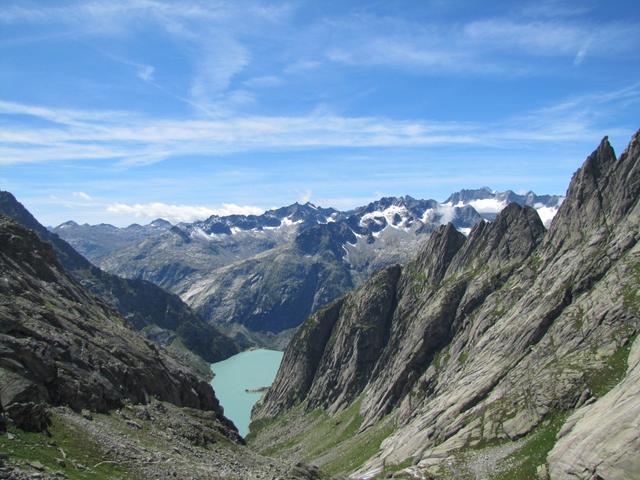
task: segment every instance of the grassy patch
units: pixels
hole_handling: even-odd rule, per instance
[[[335,450],[335,454],[331,460],[322,466],[323,470],[332,475],[350,472],[356,469],[362,465],[379,451],[381,443],[396,429],[392,421],[384,420],[381,423],[365,431],[343,443]]]
[[[437,371],[442,367],[448,362],[450,355],[449,348],[449,344],[438,351],[434,354],[433,364]]]
[[[463,350],[465,351],[462,351],[458,358],[458,360],[459,364],[463,365],[467,362],[468,358],[468,354],[469,355],[467,350]]]
[[[530,264],[532,269],[536,272],[538,271],[541,266],[543,262],[542,256],[538,253],[537,253],[530,256],[529,261]]]
[[[423,271],[413,270],[409,273],[410,279],[411,290],[414,295],[421,293],[427,283],[428,279],[426,274]]]
[[[597,397],[603,396],[622,380],[626,373],[627,367],[627,363],[630,350],[633,343],[633,337],[626,344],[618,348],[611,356],[607,358],[606,363],[601,369],[588,371],[586,377],[586,381],[587,385],[593,394]]]
[[[371,427],[359,433],[363,420],[360,414],[361,398],[359,398],[344,410],[332,416],[319,409],[304,413],[304,406],[300,405],[290,410],[285,414],[275,419],[260,420],[253,423],[250,428],[251,432],[247,439],[256,446],[262,442],[269,447],[259,450],[264,455],[280,457],[308,463],[312,462],[320,466],[323,471],[331,475],[348,473],[356,469],[378,452],[381,444],[396,428],[392,417],[388,417]],[[280,431],[289,432],[293,430],[295,434],[284,435],[274,442],[269,436],[271,431],[276,432]]]
[[[383,470],[377,478],[385,478],[390,473],[394,473],[405,469],[413,465],[413,458],[410,457],[397,464],[389,464],[385,465]],[[394,478],[398,478],[396,475]]]
[[[135,479],[136,477],[122,466],[109,463],[101,463],[109,460],[101,446],[96,443],[81,430],[66,424],[57,416],[53,414],[49,437],[44,434],[27,432],[10,427],[9,431],[16,437],[10,441],[6,435],[0,436],[0,450],[8,454],[11,463],[22,465],[38,462],[44,466],[46,473],[63,472],[69,480]],[[63,465],[58,464],[58,459],[64,459]]]
[[[527,436],[524,444],[508,457],[500,463],[507,468],[496,475],[495,480],[538,480],[536,471],[537,467],[542,464],[546,464],[546,457],[556,443],[556,436],[563,424],[568,414],[565,412],[552,414],[546,421]]]
[[[176,336],[168,347],[168,350],[176,353],[179,358],[182,358],[190,365],[204,378],[210,381],[213,377],[210,364],[204,360],[204,359],[186,346],[180,337]]]
[[[274,455],[297,445],[304,445],[305,458],[313,459],[328,451],[355,435],[362,423],[362,418],[359,413],[361,400],[357,400],[348,408],[331,417],[319,409],[314,410],[305,415],[305,420],[312,423],[311,428],[305,430],[301,433],[279,444],[272,446],[263,453],[269,455]]]
[[[577,307],[577,309],[572,313],[574,326],[577,331],[581,332],[583,328],[585,315],[582,307]]]
[[[623,306],[629,311],[636,314],[640,314],[640,261],[631,266],[631,274],[628,281],[623,288]]]
[[[249,443],[256,438],[259,433],[265,429],[269,428],[269,427],[277,422],[277,419],[271,418],[266,418],[262,419],[256,420],[250,423],[249,428],[249,432],[244,439]]]

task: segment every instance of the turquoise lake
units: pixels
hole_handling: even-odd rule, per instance
[[[212,364],[211,368],[215,376],[211,383],[220,402],[224,409],[225,416],[233,421],[242,437],[247,436],[252,406],[261,398],[262,393],[250,393],[245,390],[270,386],[274,380],[283,356],[283,352],[264,349],[257,349],[240,353],[223,361]]]

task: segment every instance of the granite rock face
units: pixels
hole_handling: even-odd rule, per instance
[[[135,279],[125,279],[101,270],[93,265],[56,234],[51,232],[44,227],[8,192],[0,191],[0,214],[6,215],[25,227],[34,231],[42,241],[49,242],[52,246],[56,256],[62,266],[71,276],[94,294],[114,308],[132,325],[139,330],[146,328],[164,346],[178,339],[189,349],[209,362],[221,360],[238,352],[238,347],[232,340],[222,334],[214,327],[209,325],[178,297],[163,290],[151,282]],[[166,228],[161,224],[156,228]]]
[[[320,407],[334,411],[351,403],[367,384],[372,372],[370,367],[381,353],[388,339],[392,311],[395,305],[395,289],[401,269],[396,266],[379,271],[362,288],[316,313],[299,330],[286,352],[282,363],[292,366],[294,370],[281,371],[269,392],[269,400],[263,404],[270,412],[277,413],[304,398],[310,398],[310,407]],[[350,334],[357,332],[355,338]]]
[[[636,339],[629,356],[627,374],[623,381],[596,402],[578,409],[567,421],[560,432],[558,440],[548,458],[551,478],[560,480],[569,479],[589,479],[624,480],[634,478],[640,471],[640,427],[637,422],[640,417],[640,339]]]
[[[627,151],[617,160],[606,138],[573,177],[565,200],[547,231],[532,208],[513,204],[502,210],[492,222],[477,223],[466,239],[450,225],[437,229],[415,258],[396,275],[382,273],[336,303],[332,315],[314,316],[292,340],[274,384],[253,413],[254,420],[277,417],[299,402],[307,412],[319,405],[332,411],[341,410],[360,394],[361,432],[393,414],[397,427],[360,471],[362,475],[381,463],[400,463],[412,458],[416,469],[431,474],[442,474],[460,451],[485,442],[509,442],[526,436],[558,415],[564,415],[589,402],[595,416],[605,415],[597,406],[615,392],[609,382],[625,375],[612,359],[620,358],[640,328],[638,290],[640,284],[640,166],[639,133],[635,134]],[[550,458],[551,478],[598,478],[586,475],[573,477],[566,466],[578,457],[588,469],[620,443],[621,436],[604,428],[585,444],[570,436],[565,441],[571,448],[562,447],[562,439]],[[637,384],[630,371],[616,400],[626,395],[630,406],[616,421],[631,413],[638,403]],[[628,452],[638,453],[633,443],[606,470],[630,468]],[[590,429],[578,417],[568,435],[582,436]],[[288,374],[299,367],[295,362],[306,364],[304,382]],[[370,342],[370,355],[358,355],[364,338]],[[324,334],[312,338],[306,329],[311,326]],[[600,450],[588,451],[596,441],[601,442]],[[343,308],[345,304],[359,305],[356,310]],[[313,359],[303,356],[312,347]]]
[[[42,405],[67,405],[78,411],[84,408],[103,412],[118,408],[126,403],[146,403],[153,397],[179,406],[215,412],[226,428],[230,438],[237,440],[238,435],[231,423],[223,417],[222,411],[210,385],[173,357],[132,329],[117,312],[96,298],[67,274],[58,262],[53,248],[39,239],[37,235],[4,216],[0,216],[0,400],[8,416],[21,426],[33,430],[46,429],[46,416],[35,415],[43,411]]]

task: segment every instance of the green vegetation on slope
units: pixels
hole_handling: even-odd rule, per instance
[[[631,266],[631,274],[623,290],[623,303],[625,308],[629,311],[636,314],[640,314],[640,261]]]
[[[383,440],[389,436],[396,428],[392,417],[387,417],[377,424],[361,432],[362,420],[360,413],[361,398],[346,409],[332,416],[319,409],[304,413],[302,405],[295,407],[285,414],[275,419],[253,422],[247,440],[249,444],[260,449],[261,454],[286,458],[293,458],[298,461],[312,462],[319,465],[323,471],[331,475],[347,473],[356,469],[377,453]],[[297,433],[265,441],[264,436],[272,432],[286,432],[295,425]],[[269,446],[261,450],[259,444]]]
[[[537,480],[538,476],[536,470],[539,465],[546,464],[546,458],[556,442],[556,436],[568,415],[566,412],[559,412],[552,415],[532,432],[525,437],[524,444],[508,457],[500,463],[508,468],[497,475],[494,480]]]
[[[405,469],[409,467],[413,464],[413,458],[408,458],[403,461],[397,464],[386,464],[383,469],[381,473],[379,474],[377,478],[387,478],[387,475],[391,473],[395,473]],[[403,478],[400,474],[396,474],[393,478]]]
[[[624,377],[626,373],[629,353],[635,336],[626,342],[626,344],[619,347],[611,356],[606,359],[606,362],[601,369],[588,371],[586,377],[586,382],[590,390],[596,397],[600,397],[604,395],[619,383]]]
[[[132,479],[136,478],[132,473],[126,470],[121,466],[110,462],[101,446],[94,441],[79,429],[66,424],[61,418],[53,414],[49,438],[44,434],[27,432],[11,427],[9,429],[12,439],[5,435],[0,436],[0,451],[7,453],[11,462],[19,465],[40,464],[47,473],[63,472],[69,480],[103,480]]]

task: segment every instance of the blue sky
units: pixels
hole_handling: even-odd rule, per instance
[[[640,12],[635,1],[379,1],[208,1],[114,0],[4,2],[0,11],[0,188],[12,191],[45,224],[54,225],[71,218],[80,222],[145,223],[159,216],[179,222],[218,213],[247,212],[307,200],[325,206],[348,209],[384,195],[404,195],[442,200],[452,191],[487,185],[496,189],[533,190],[539,193],[564,193],[573,172],[606,134],[620,153],[640,123]]]

